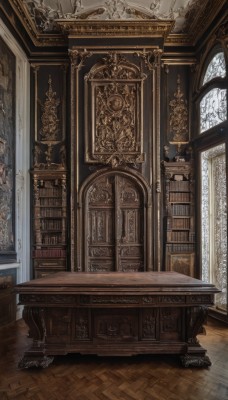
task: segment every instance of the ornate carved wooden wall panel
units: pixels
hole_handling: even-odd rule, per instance
[[[85,77],[86,120],[86,162],[95,163],[110,164],[114,165],[122,163],[138,163],[144,161],[143,146],[143,82],[146,78],[146,74],[143,73],[138,66],[129,62],[124,56],[114,52],[103,58],[101,62],[95,65]]]
[[[35,276],[38,277],[61,270],[66,270],[67,224],[67,177],[65,128],[66,124],[66,68],[65,64],[59,64],[32,64],[33,75],[32,78],[35,99],[34,106],[33,122],[34,130],[33,153],[32,167],[33,201],[33,212],[32,216],[33,226],[33,263]]]
[[[94,180],[88,189],[86,194],[85,225],[85,269],[98,272],[105,271],[142,271],[145,269],[144,262],[144,239],[146,239],[144,233],[144,207],[143,194],[139,187],[133,181],[117,172]]]
[[[127,42],[120,39],[109,39],[109,47],[104,39],[93,40],[75,39],[71,36],[70,41],[71,73],[71,266],[75,270],[106,271],[138,271],[160,269],[160,226],[158,217],[160,205],[160,151],[159,128],[159,87],[160,59],[162,51],[155,42],[145,48],[143,43],[145,39],[140,38],[137,52],[130,38]],[[150,204],[153,196],[154,207]],[[86,49],[82,47],[87,41]],[[79,204],[77,210],[75,204]]]

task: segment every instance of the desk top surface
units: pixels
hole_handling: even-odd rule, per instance
[[[35,290],[39,288],[47,289],[48,288],[66,288],[66,290],[71,288],[106,289],[141,288],[153,289],[155,290],[161,288],[180,288],[200,288],[214,291],[218,291],[213,284],[206,283],[200,280],[181,274],[174,272],[138,272],[126,273],[120,272],[96,273],[60,272],[42,278],[36,279],[20,284],[16,286],[16,291],[20,292],[22,288],[32,288]]]

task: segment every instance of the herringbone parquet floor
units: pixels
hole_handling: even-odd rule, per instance
[[[71,355],[56,357],[53,363],[46,369],[18,370],[17,365],[18,361],[27,347],[29,342],[26,336],[27,330],[22,320],[9,329],[4,328],[0,332],[0,400],[24,400],[28,399],[33,400],[228,400],[228,327],[216,322],[210,321],[206,327],[207,335],[199,337],[201,344],[208,350],[208,354],[212,362],[212,366],[207,369],[186,369],[182,368],[177,357],[171,356],[144,356],[128,358],[102,358],[86,356]]]

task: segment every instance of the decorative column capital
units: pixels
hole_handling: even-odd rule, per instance
[[[89,52],[85,49],[82,51],[80,51],[76,49],[70,50],[72,49],[68,50],[71,62],[71,67],[74,69],[79,69],[82,67],[85,60],[87,58],[90,56],[91,56],[91,52]]]

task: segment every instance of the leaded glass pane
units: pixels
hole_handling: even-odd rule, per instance
[[[202,219],[201,223],[202,247],[202,280],[213,283],[222,291],[216,297],[216,307],[223,311],[227,311],[227,222],[227,201],[226,174],[225,143],[204,152],[201,155],[201,211]]]
[[[226,76],[226,68],[224,54],[225,53],[221,52],[215,55],[209,64],[205,73],[203,81],[203,85],[211,80],[216,77],[222,77],[222,78]]]
[[[209,231],[210,233],[209,225],[210,227],[209,220],[209,164],[207,156],[207,152],[203,152],[201,156],[201,214],[202,218],[201,223],[201,243],[202,265],[202,279],[206,282],[210,282],[210,271],[209,267],[210,261],[210,255],[209,246],[210,240]]]
[[[227,119],[227,93],[226,89],[214,88],[207,93],[202,99],[200,103],[200,133],[201,133],[219,124]]]

